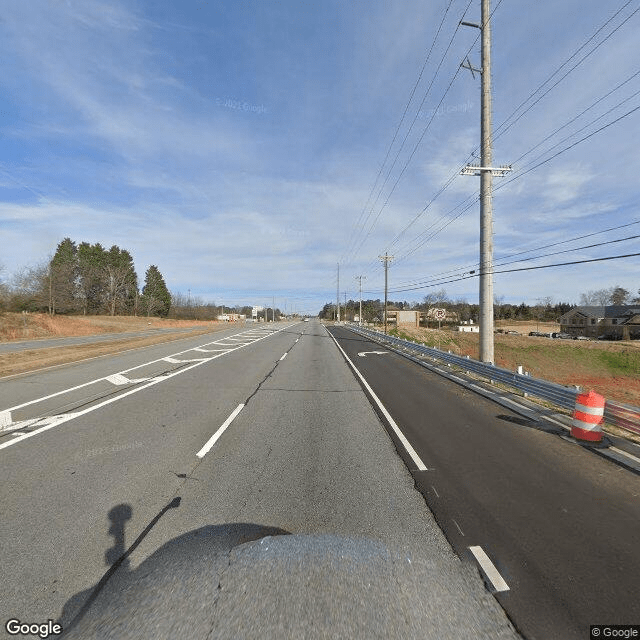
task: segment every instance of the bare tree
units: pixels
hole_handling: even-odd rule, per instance
[[[32,267],[24,267],[14,274],[11,286],[11,307],[19,311],[23,310],[30,311],[44,311],[49,309],[49,261],[47,261]]]
[[[4,309],[6,305],[8,296],[8,288],[4,280],[2,275],[5,270],[4,264],[0,263],[0,310]]]
[[[448,300],[446,290],[442,288],[434,291],[426,295],[423,300],[423,304],[427,307],[437,306],[442,304]]]
[[[580,306],[605,306],[609,304],[613,289],[600,289],[598,290],[593,290],[580,294]]]

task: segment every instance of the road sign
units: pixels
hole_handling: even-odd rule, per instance
[[[434,317],[438,320],[444,320],[446,317],[446,309],[437,308],[435,309],[434,310]]]

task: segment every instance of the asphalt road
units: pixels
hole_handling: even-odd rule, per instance
[[[254,327],[195,337],[12,379],[0,384],[0,605],[3,628],[6,620],[63,625],[67,638],[293,638],[308,637],[391,638],[518,638],[502,609],[484,585],[474,559],[456,555],[439,528],[360,385],[324,327],[314,322]]]
[[[427,470],[420,471],[390,428],[389,430],[436,519],[461,559],[470,557],[472,547],[481,546],[509,588],[495,595],[518,629],[526,638],[588,639],[590,624],[640,624],[640,600],[637,595],[640,570],[640,477],[563,438],[542,424],[531,422],[340,326],[330,330],[395,421]]]

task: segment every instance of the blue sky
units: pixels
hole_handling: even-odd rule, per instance
[[[479,178],[458,176],[432,201],[479,145],[479,80],[457,67],[468,51],[472,64],[479,66],[478,30],[457,26],[460,19],[479,22],[479,0],[336,2],[263,1],[221,2],[98,0],[8,0],[0,10],[0,259],[8,279],[18,268],[45,260],[64,237],[129,249],[141,280],[148,265],[157,264],[171,289],[221,304],[267,304],[275,295],[277,307],[315,313],[336,295],[336,264],[341,261],[341,291],[357,298],[355,275],[365,275],[365,297],[383,297],[383,274],[378,256],[387,250],[397,258],[390,269],[391,299],[418,301],[433,288],[411,289],[417,281],[445,288],[450,297],[478,301],[478,279],[459,279],[478,262],[478,203],[433,235],[458,212],[455,207],[478,193]],[[568,243],[573,238],[640,221],[640,111],[625,115],[640,104],[639,1],[564,0],[560,3],[493,0],[494,164],[515,163],[511,176],[494,180],[495,258],[530,250],[527,257],[594,244],[601,245],[507,266],[503,269],[640,252],[638,239],[604,243],[640,234],[640,223]],[[548,269],[495,274],[494,294],[516,304],[550,296],[556,301],[576,302],[583,291],[620,285],[636,293],[640,285],[640,257]],[[433,40],[433,49],[386,164],[385,156]],[[530,172],[525,170],[622,116],[621,120]],[[541,98],[506,131],[498,128],[525,101],[525,108]],[[530,95],[548,79],[549,93]],[[368,200],[382,165],[381,180]]]

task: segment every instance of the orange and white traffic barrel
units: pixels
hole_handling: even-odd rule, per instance
[[[576,403],[573,415],[573,423],[570,435],[578,440],[593,442],[600,442],[602,438],[601,424],[604,412],[605,402],[604,397],[591,390],[588,394],[579,394],[576,399]]]

